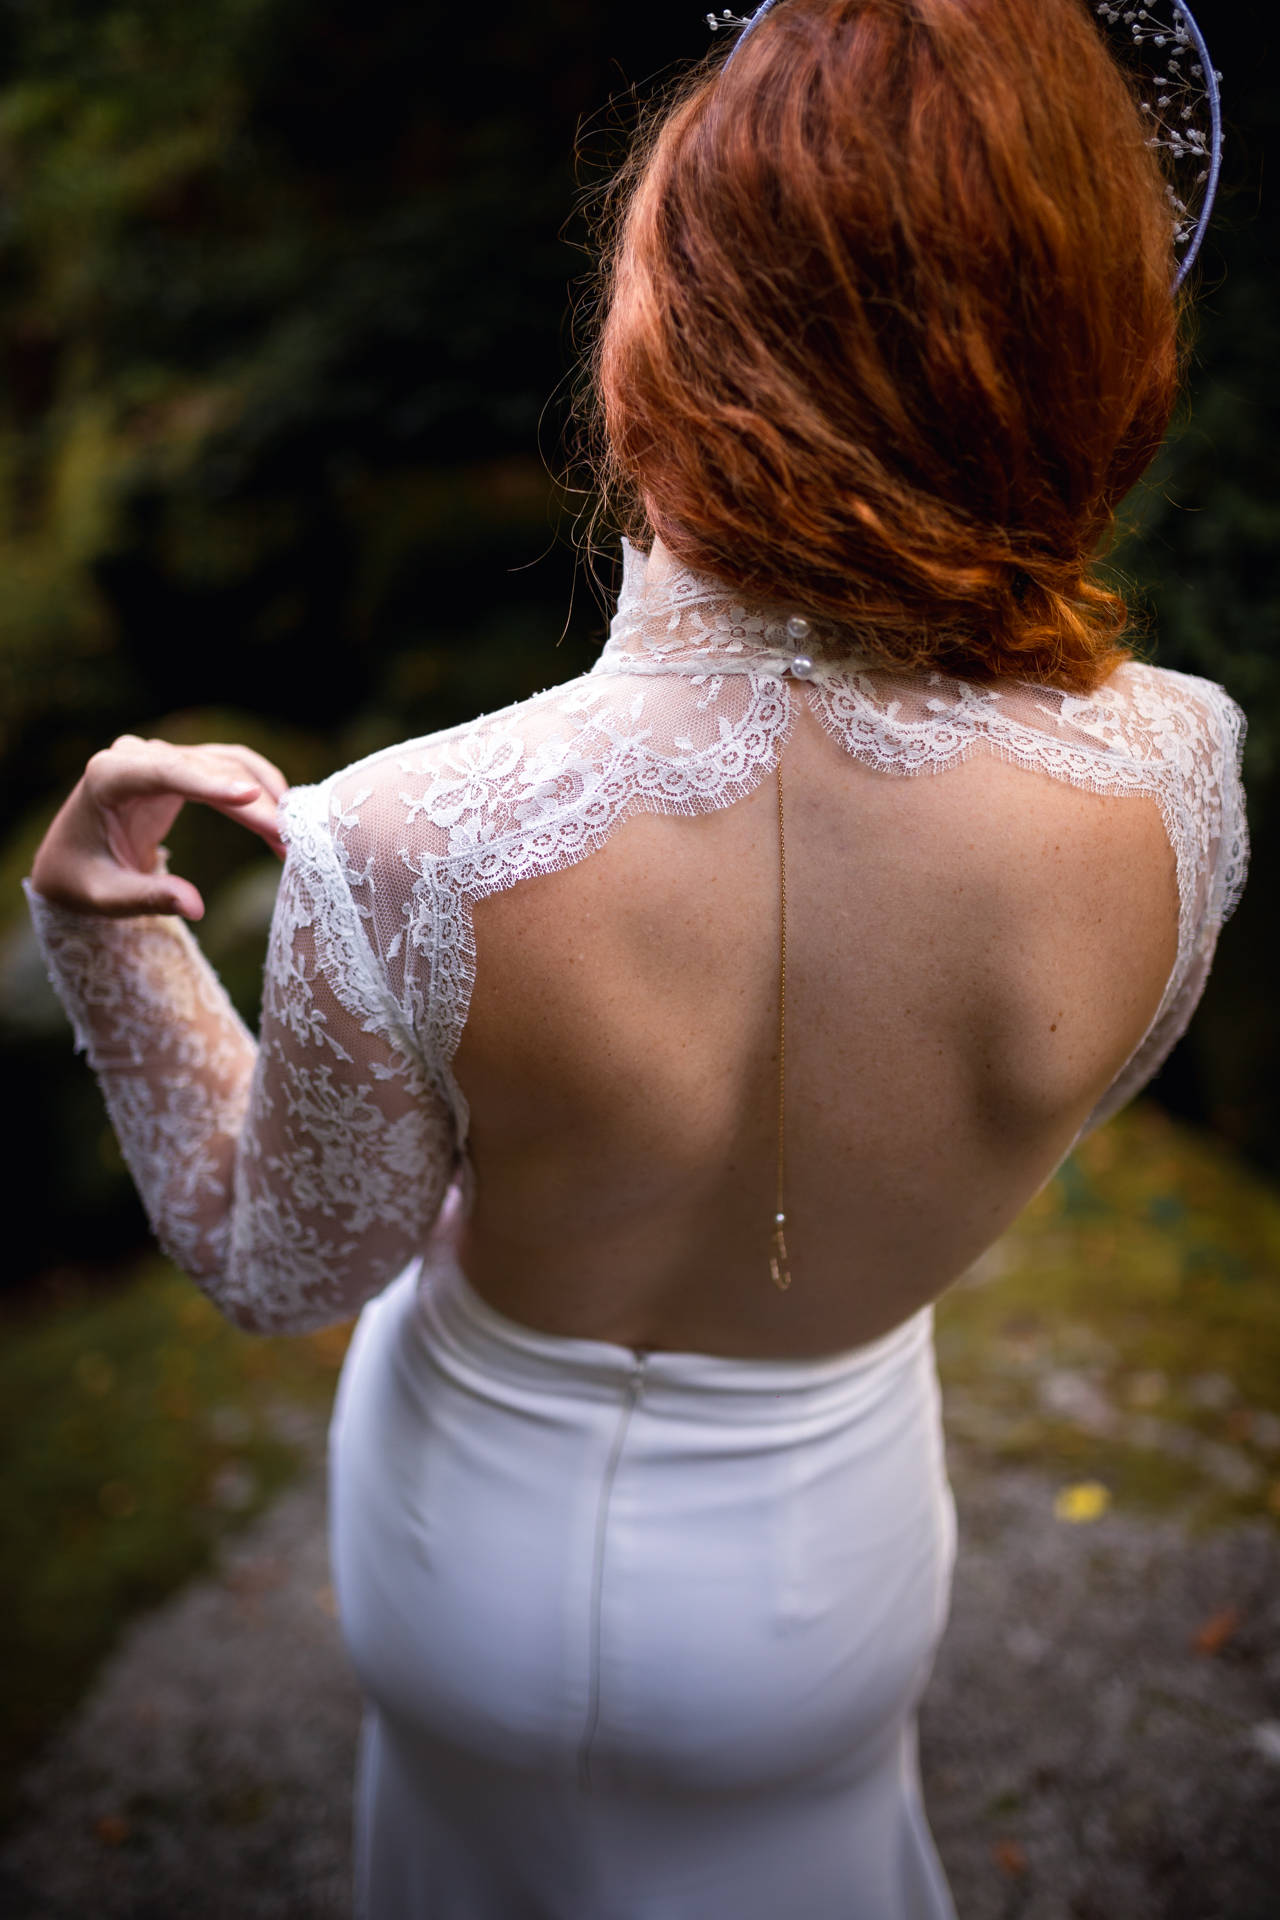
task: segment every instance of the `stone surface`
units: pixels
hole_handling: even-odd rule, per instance
[[[1054,1519],[1056,1484],[1041,1474],[983,1468],[958,1453],[953,1463],[961,1513],[961,1547],[952,1620],[922,1717],[922,1746],[931,1818],[963,1920],[1273,1920],[1280,1908],[1280,1538],[1263,1523],[1191,1538],[1175,1518],[1155,1521],[1116,1511],[1079,1527]],[[243,1537],[221,1570],[136,1625],[27,1785],[27,1817],[0,1854],[0,1917],[19,1920],[349,1920],[351,1782],[360,1708],[339,1644],[325,1562],[322,1489],[317,1466]]]

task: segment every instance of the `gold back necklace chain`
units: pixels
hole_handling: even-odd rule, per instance
[[[787,1001],[787,911],[785,817],[781,743],[776,759],[776,777],[780,894],[779,949],[777,1148],[775,1210],[770,1248],[770,1274],[779,1292],[785,1292],[793,1285],[786,1242],[786,1023]],[[814,678],[815,662],[811,655],[799,651],[791,660],[786,670],[793,681],[804,682]],[[803,644],[813,632],[809,620],[794,614],[786,622],[786,633],[792,641]]]
[[[776,1202],[770,1257],[771,1279],[780,1292],[788,1290],[792,1283],[785,1237],[786,1158],[785,1154],[786,1078],[787,924],[785,821],[782,767],[780,753],[776,767],[777,809],[780,874],[780,929],[778,1023],[778,1092],[777,1115]]]

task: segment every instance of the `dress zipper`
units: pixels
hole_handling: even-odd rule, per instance
[[[603,1477],[598,1507],[593,1560],[589,1634],[589,1686],[586,1722],[578,1753],[578,1780],[581,1793],[588,1798],[592,1795],[591,1751],[598,1725],[600,1709],[601,1619],[603,1581],[609,1514],[613,1489],[631,1420],[641,1396],[648,1356],[637,1351],[629,1368],[615,1436]]]

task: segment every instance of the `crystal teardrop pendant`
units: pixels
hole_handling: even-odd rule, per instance
[[[775,1223],[771,1246],[770,1267],[772,1280],[780,1292],[788,1291],[792,1283],[784,1234],[785,1214],[780,1212],[775,1217]]]

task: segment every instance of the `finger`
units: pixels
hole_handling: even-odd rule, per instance
[[[243,781],[261,787],[279,801],[289,789],[289,783],[280,769],[255,750],[238,743],[201,743],[191,746],[181,746],[159,739],[144,740],[137,736],[121,735],[112,745],[117,765],[136,765],[141,760],[162,769],[172,767],[179,758],[188,769],[201,767],[215,779],[224,779],[233,787]]]
[[[237,761],[249,777],[254,779],[278,800],[289,790],[289,782],[281,770],[254,749],[238,743],[202,743],[195,751],[204,754],[227,756]]]
[[[288,791],[288,782],[279,768],[252,749],[236,743],[201,743],[184,750],[213,769],[238,773],[252,780],[278,800]],[[153,740],[149,745],[162,750],[165,743]]]
[[[107,910],[117,915],[173,914],[194,922],[204,918],[205,908],[201,894],[191,882],[178,875],[159,875],[144,878],[144,885],[121,891],[118,905]]]
[[[194,753],[162,743],[137,741],[124,737],[105,752],[94,756],[86,767],[85,782],[94,801],[104,808],[120,808],[132,801],[165,795],[212,804],[244,805],[261,792],[261,784],[237,761],[205,761]]]
[[[249,829],[265,841],[283,858],[285,845],[279,826],[277,801],[259,790],[256,797],[248,801],[224,804],[216,802],[210,803],[215,809]]]
[[[82,912],[117,918],[154,914],[177,914],[189,920],[200,920],[206,911],[199,891],[187,879],[159,871],[148,875],[129,870],[107,859],[65,861],[54,857],[38,858],[32,876],[36,891],[51,902]]]
[[[201,802],[248,827],[260,837],[282,861],[287,851],[278,826],[276,797],[255,780],[247,779],[243,762],[218,748],[176,748],[164,741],[142,741],[127,735],[86,772],[106,826],[107,845],[122,865],[146,872],[152,870],[146,848],[133,849],[131,821],[140,820],[139,810],[163,802],[180,804],[186,800]],[[281,784],[284,778],[269,762],[261,761],[263,769]],[[159,822],[159,832],[167,830],[168,820]]]
[[[93,756],[86,769],[86,780],[101,803],[119,805],[130,799],[170,793],[185,798],[203,799],[208,793],[247,795],[261,784],[241,763],[227,758],[203,756],[199,749],[189,749],[158,741],[145,741],[123,737],[105,752]]]

